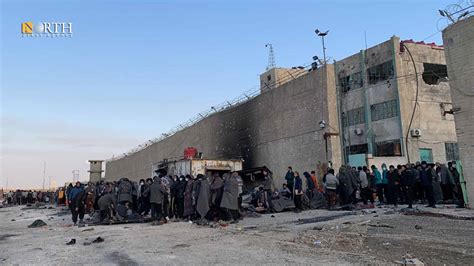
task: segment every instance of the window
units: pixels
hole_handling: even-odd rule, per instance
[[[359,72],[340,78],[339,79],[339,84],[341,87],[343,92],[346,92],[352,89],[356,89],[362,87],[363,85],[362,75],[361,72]]]
[[[389,118],[398,116],[399,114],[397,100],[390,100],[392,101],[388,101],[372,105],[371,106],[371,119],[372,121],[376,121]]]
[[[379,142],[374,143],[374,150],[375,156],[401,156],[401,146],[399,138],[398,140],[394,140]]]
[[[369,82],[369,84],[375,84],[381,81],[383,81],[392,78],[394,74],[393,65],[392,60],[391,60],[384,63],[371,67],[367,69],[367,73]]]
[[[365,123],[365,112],[364,107],[359,108],[355,109],[354,109],[342,114],[343,125],[346,127]]]
[[[432,149],[428,148],[421,148],[419,149],[420,157],[420,161],[427,161],[425,162],[431,163],[433,162]]]
[[[424,71],[422,75],[423,80],[426,84],[431,85],[437,85],[441,82],[446,82],[448,81],[447,76],[447,69],[446,65],[437,64],[423,63]]]
[[[354,154],[364,154],[368,152],[368,145],[366,144],[360,144],[358,145],[352,145],[348,147],[345,147],[346,151],[349,155]]]
[[[459,160],[459,153],[458,144],[456,143],[445,143],[446,156],[446,160],[448,161]]]

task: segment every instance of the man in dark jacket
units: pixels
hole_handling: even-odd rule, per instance
[[[118,202],[124,204],[127,202],[132,203],[133,199],[132,194],[133,186],[131,182],[126,178],[121,178],[118,184]]]
[[[408,208],[412,208],[412,206],[414,195],[414,188],[416,180],[416,177],[410,164],[405,165],[407,166],[402,166],[401,182],[402,190],[402,191],[404,195],[405,203],[408,204]]]
[[[152,220],[153,218],[155,225],[159,220],[158,224],[162,224],[165,223],[163,217],[163,212],[162,208],[163,198],[166,193],[166,188],[162,185],[161,181],[161,177],[155,177],[153,183],[145,190],[145,194],[149,193],[150,197],[149,198],[151,208],[151,212]]]
[[[85,206],[86,194],[84,189],[81,183],[78,181],[74,187],[70,190],[68,196],[70,209],[72,214],[72,220],[75,226],[77,224],[77,220],[79,215],[79,223],[82,225],[85,212]]]
[[[419,169],[420,174],[420,178],[422,186],[428,201],[428,207],[432,207],[435,208],[435,201],[433,193],[433,186],[432,181],[433,177],[431,168],[428,166],[426,161],[422,161],[420,171]]]
[[[291,193],[291,198],[292,198],[294,190],[294,186],[295,178],[291,165],[290,167],[289,165],[288,170],[285,176],[285,179],[287,183],[287,187],[288,187]]]

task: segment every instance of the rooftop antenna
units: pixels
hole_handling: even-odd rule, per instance
[[[276,66],[275,62],[275,58],[273,49],[272,44],[268,43],[264,46],[266,47],[270,48],[269,49],[268,63],[266,69],[267,70],[269,70],[275,67]]]

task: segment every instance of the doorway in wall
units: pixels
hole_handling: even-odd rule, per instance
[[[421,148],[419,149],[420,157],[420,161],[425,161],[429,163],[431,163],[433,162],[432,149],[426,148]]]

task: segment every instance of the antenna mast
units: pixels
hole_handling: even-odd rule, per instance
[[[266,47],[270,48],[269,49],[268,63],[266,69],[267,70],[269,70],[275,67],[276,66],[275,62],[275,58],[272,44],[268,43],[264,46]]]

